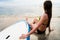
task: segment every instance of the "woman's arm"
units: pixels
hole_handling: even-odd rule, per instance
[[[49,32],[51,32],[51,29],[49,24]]]
[[[33,28],[30,32],[21,36],[20,39],[23,38],[23,39],[27,37],[36,31],[42,24],[45,20],[46,20],[45,15],[43,15],[38,23],[34,24],[31,24],[31,25]]]
[[[30,26],[35,27],[28,33],[26,34],[29,35],[30,35],[36,31],[42,24],[45,20],[46,20],[45,15],[43,15],[40,20],[37,24],[33,24]]]
[[[54,31],[54,29],[51,29],[50,24],[49,26],[49,32]]]

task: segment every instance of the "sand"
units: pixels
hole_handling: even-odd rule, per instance
[[[30,35],[30,40],[60,40],[60,18],[54,17],[56,18],[52,18],[51,23],[51,29],[54,29],[54,31],[52,31],[49,35],[48,29],[46,30],[46,34],[43,34],[39,35],[41,34],[37,35],[39,34],[34,34]],[[7,16],[5,17],[0,17],[0,31],[4,30],[6,28],[12,24],[13,24],[21,20],[25,20],[25,18],[12,16],[8,17]],[[29,21],[32,22],[33,18],[29,18]]]

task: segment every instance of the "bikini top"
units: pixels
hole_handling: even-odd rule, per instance
[[[46,25],[47,27],[48,21],[45,21],[42,25]],[[37,18],[38,20],[39,21],[41,17],[38,16]]]

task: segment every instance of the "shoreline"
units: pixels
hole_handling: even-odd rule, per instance
[[[60,38],[60,17],[53,17],[51,21],[51,29],[54,29],[54,31],[50,33],[49,37],[43,35],[37,36],[33,34],[31,35],[30,39],[33,40],[40,40],[40,38],[43,40],[44,40],[44,38],[48,39],[49,40],[53,40],[57,39],[58,40],[59,39],[60,40],[59,36]],[[7,17],[6,15],[5,17],[0,16],[0,32],[9,26],[17,22],[17,21],[24,20],[25,20],[25,17],[21,18],[22,17],[10,16]],[[34,18],[29,17],[29,18],[30,23],[33,19]],[[48,32],[49,31],[45,32],[48,33]]]

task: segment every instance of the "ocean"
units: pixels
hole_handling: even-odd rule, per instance
[[[42,5],[38,6],[40,5],[33,5],[31,6],[0,6],[0,16],[40,16],[44,13],[44,9]],[[60,5],[56,5],[56,4],[52,6],[52,16],[55,17],[60,16],[60,10],[59,12],[60,8]]]

